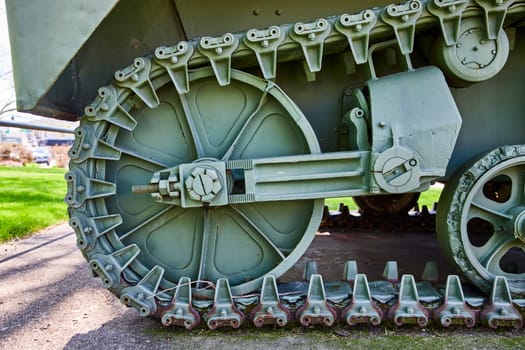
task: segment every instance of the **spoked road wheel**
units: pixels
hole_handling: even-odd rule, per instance
[[[418,201],[420,193],[414,193],[392,194],[380,195],[362,196],[353,198],[355,202],[364,214],[378,216],[387,215],[385,216],[406,215],[409,210],[415,207]]]
[[[437,218],[437,226],[438,238],[445,252],[467,278],[482,290],[489,293],[495,276],[506,276],[512,294],[516,296],[525,296],[525,145],[501,147],[487,154],[452,178],[446,186],[439,203]]]
[[[166,70],[150,71],[150,82],[133,89],[117,85],[101,88],[97,100],[86,109],[86,115],[77,131],[76,142],[70,151],[71,169],[66,178],[69,184],[66,200],[70,204],[71,223],[77,233],[79,245],[94,271],[101,277],[105,286],[120,295],[131,286],[139,287],[160,299],[171,296],[165,290],[173,290],[181,277],[187,277],[194,281],[216,281],[220,278],[228,278],[233,294],[243,294],[259,288],[265,274],[279,276],[289,269],[305,252],[314,237],[322,215],[323,199],[231,204],[222,206],[189,208],[157,202],[150,194],[132,193],[132,185],[149,183],[154,173],[181,164],[215,159],[232,161],[267,157],[321,153],[315,135],[299,108],[274,84],[239,71],[232,71],[230,84],[220,87],[212,70],[206,67],[189,74],[189,92],[179,95]],[[228,185],[214,190],[235,193],[235,174],[229,174]],[[207,184],[196,181],[193,191]],[[147,308],[140,310],[143,315],[154,312]]]

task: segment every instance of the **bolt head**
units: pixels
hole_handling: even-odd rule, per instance
[[[212,169],[200,167],[196,167],[192,173],[185,181],[186,188],[189,195],[193,200],[205,202],[211,202],[222,189],[222,185],[216,171]]]

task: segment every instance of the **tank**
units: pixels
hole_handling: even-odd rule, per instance
[[[405,212],[417,202],[418,194],[437,181],[445,184],[435,221],[441,249],[465,278],[487,294],[502,284],[502,295],[525,298],[525,99],[525,0],[412,0],[397,5],[386,1],[300,1],[174,0],[93,2],[85,0],[22,1],[6,0],[18,110],[65,120],[81,120],[70,154],[66,200],[78,246],[94,273],[125,304],[136,308],[142,316],[157,316],[165,324],[179,324],[191,328],[200,320],[191,298],[206,299],[210,282],[217,287],[206,322],[211,329],[226,323],[236,328],[243,322],[231,295],[247,295],[261,289],[266,312],[253,322],[260,326],[270,319],[281,326],[285,317],[272,316],[279,299],[275,281],[303,255],[314,237],[322,217],[325,197],[354,197],[361,208],[382,215]],[[329,308],[306,317],[301,307],[301,324],[318,321],[329,326],[335,313]],[[312,278],[305,307],[324,297],[323,281]],[[356,285],[369,288],[363,276]],[[374,324],[377,315],[367,317]],[[404,286],[414,286],[409,278]]]

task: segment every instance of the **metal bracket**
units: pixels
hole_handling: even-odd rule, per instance
[[[160,103],[157,95],[149,76],[151,68],[151,60],[140,57],[135,59],[133,64],[121,70],[117,70],[115,74],[116,84],[122,87],[128,88],[134,92],[149,108],[155,108]]]
[[[95,247],[95,243],[98,238],[117,227],[122,223],[122,218],[118,214],[95,217],[90,217],[80,211],[76,211],[69,221],[70,226],[74,229],[77,239],[77,245],[80,250],[91,250]]]
[[[290,317],[290,312],[281,305],[276,282],[274,275],[269,275],[264,278],[262,286],[259,304],[252,310],[252,319],[255,326],[259,328],[265,325],[277,325],[281,327],[286,326]]]
[[[88,178],[80,168],[74,168],[65,174],[65,178],[67,182],[67,191],[65,201],[67,204],[74,208],[78,208],[83,205],[85,201],[90,199],[108,197],[114,195],[116,192],[116,185],[113,183],[95,179]]]
[[[110,255],[98,254],[93,255],[93,256],[89,262],[91,268],[95,274],[101,278],[102,284],[105,288],[115,288],[121,285],[120,282],[120,276],[122,272],[140,253],[140,249],[136,244],[132,244],[114,252]]]
[[[331,31],[331,24],[325,19],[318,19],[318,20],[308,23],[297,22],[289,34],[290,38],[301,45],[303,52],[309,71],[313,73],[321,71],[323,54],[324,40],[327,38]]]
[[[180,277],[175,294],[170,305],[160,320],[164,326],[173,326],[171,325],[184,326],[186,329],[190,330],[197,326],[200,322],[200,314],[192,307],[192,302],[191,279],[187,277]]]
[[[220,278],[217,282],[214,298],[214,303],[212,309],[207,314],[207,326],[212,330],[222,327],[231,327],[235,329],[239,328],[242,322],[245,318],[242,312],[238,310],[233,302],[231,291],[229,284],[228,279],[224,278]]]
[[[498,38],[499,33],[502,28],[508,9],[516,0],[474,0],[478,5],[483,8],[485,17],[486,27],[488,39],[494,40]]]
[[[254,52],[258,61],[260,68],[265,79],[272,79],[276,77],[277,54],[277,50],[279,46],[285,39],[285,33],[277,26],[273,26],[265,30],[252,29],[248,30],[243,40],[244,44]]]
[[[469,328],[475,327],[476,318],[475,314],[465,302],[464,296],[459,277],[456,275],[450,275],[447,277],[444,304],[435,311],[435,320],[441,323],[442,327],[448,327],[452,325],[464,325]]]
[[[377,306],[373,304],[369,287],[366,275],[357,273],[353,289],[352,300],[349,306],[343,311],[342,316],[349,325],[353,326],[360,323],[371,324],[375,326],[379,325],[381,323],[382,315],[382,311]]]
[[[399,298],[397,303],[390,311],[389,315],[396,325],[401,326],[405,324],[416,324],[422,327],[426,326],[428,323],[428,311],[420,304],[416,284],[413,275],[403,275],[401,281],[399,293]]]
[[[85,125],[76,128],[75,132],[76,138],[74,144],[68,152],[68,156],[70,157],[71,161],[78,164],[90,158],[109,160],[116,160],[120,159],[121,153],[120,151],[108,143],[96,137],[94,130],[90,127]]]
[[[511,326],[517,329],[521,328],[523,325],[523,318],[513,305],[507,280],[504,276],[496,276],[493,285],[489,306],[484,309],[481,315],[481,320],[492,328],[496,328],[500,326]]]
[[[457,43],[460,33],[461,22],[462,14],[469,2],[468,0],[433,0],[428,3],[427,10],[436,17],[438,17],[446,45],[451,46]]]
[[[238,46],[239,42],[237,38],[232,33],[227,33],[217,37],[204,37],[200,39],[198,51],[209,59],[210,63],[218,81],[219,85],[224,86],[228,85],[230,83],[231,69],[231,56]]]
[[[164,269],[158,265],[155,265],[136,285],[124,288],[122,291],[120,299],[121,303],[128,307],[132,307],[136,309],[143,318],[156,312],[157,308],[157,304],[154,299],[164,273]]]
[[[421,15],[423,7],[419,0],[410,0],[409,2],[398,5],[390,5],[385,8],[381,15],[382,20],[393,28],[394,32],[402,54],[407,55],[413,51],[416,21]]]
[[[366,10],[357,14],[351,15],[343,14],[335,24],[336,30],[345,36],[348,40],[349,45],[354,59],[357,64],[362,64],[366,62],[368,58],[368,49],[370,32],[377,22],[377,15],[371,10]]]
[[[105,120],[124,129],[131,131],[136,127],[137,122],[118,102],[118,94],[116,89],[112,86],[99,87],[98,95],[93,103],[87,106],[84,111],[86,118],[90,121],[96,122],[98,121]]]
[[[189,43],[183,41],[174,46],[161,46],[155,50],[155,62],[166,69],[176,89],[179,94],[186,94],[189,90],[189,84],[188,63],[194,51],[193,46]]]
[[[296,315],[301,324],[306,327],[313,325],[319,325],[330,326],[334,324],[337,315],[334,309],[327,302],[323,280],[321,274],[315,274],[311,276],[305,305],[298,309]]]

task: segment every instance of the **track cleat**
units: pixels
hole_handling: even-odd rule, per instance
[[[388,281],[392,283],[396,283],[399,282],[399,277],[397,261],[388,261],[385,266],[383,274],[383,277]]]
[[[459,277],[456,275],[449,275],[447,279],[444,304],[435,311],[434,316],[435,320],[440,323],[443,327],[448,327],[452,325],[463,325],[469,328],[475,327],[476,317],[474,312],[465,302],[464,294],[461,285]]]
[[[252,319],[255,326],[259,328],[265,325],[277,325],[281,327],[286,326],[290,317],[289,311],[281,305],[278,292],[275,276],[271,275],[264,278],[261,292],[260,301],[259,303],[252,312]]]
[[[370,324],[376,326],[381,323],[382,316],[382,312],[378,307],[373,304],[366,275],[362,274],[356,274],[351,303],[342,313],[342,318],[345,319],[348,324],[352,326],[361,323]]]
[[[124,288],[120,298],[121,303],[129,307],[135,308],[139,313],[143,317],[149,316],[153,314],[157,311],[157,305],[154,299],[161,281],[164,274],[164,269],[157,265],[153,269],[152,268],[144,278],[139,281],[137,285]]]
[[[305,305],[298,309],[296,315],[301,324],[306,327],[319,324],[325,326],[332,326],[334,323],[338,313],[328,304],[324,287],[322,276],[319,274],[312,274],[310,281]]]
[[[389,315],[396,325],[401,326],[405,324],[416,324],[421,327],[428,325],[428,312],[420,303],[415,281],[413,275],[403,275],[401,281],[399,293],[399,298],[397,303],[390,311]]]
[[[504,276],[496,276],[493,285],[489,306],[486,307],[481,314],[482,321],[492,328],[496,328],[502,326],[511,326],[517,329],[521,328],[523,325],[523,319],[521,315],[513,305],[513,302],[511,297],[507,280]]]
[[[233,302],[231,291],[228,280],[225,278],[219,278],[217,282],[214,299],[214,303],[211,310],[206,314],[208,328],[212,330],[222,327],[230,327],[235,329],[239,328],[241,324],[244,320],[244,316],[242,312],[238,310]]]
[[[307,261],[303,273],[303,280],[307,282],[311,281],[310,280],[312,275],[317,274],[318,274],[318,269],[316,261]]]
[[[348,283],[352,283],[356,280],[358,273],[358,269],[356,260],[352,260],[350,261],[345,262],[343,273],[343,281],[347,281]]]
[[[425,265],[422,275],[422,280],[428,282],[433,283],[437,283],[439,280],[439,272],[436,261],[428,261]]]
[[[193,308],[192,304],[191,283],[191,279],[187,277],[181,277],[177,286],[175,294],[169,307],[162,316],[161,321],[164,326],[182,326],[189,330],[190,330],[197,326],[200,322],[200,314]]]

